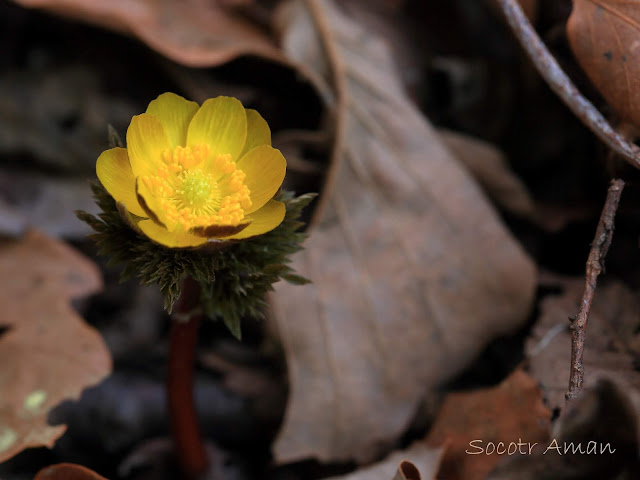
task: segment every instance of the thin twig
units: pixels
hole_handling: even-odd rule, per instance
[[[620,179],[613,179],[610,184],[605,202],[586,264],[585,284],[579,311],[576,317],[570,317],[572,334],[571,357],[569,387],[565,395],[567,402],[578,397],[582,390],[584,375],[583,356],[588,316],[591,308],[596,287],[597,278],[604,269],[604,261],[611,243],[614,229],[614,222],[615,216],[624,186],[624,181]]]
[[[640,168],[640,149],[612,127],[602,115],[578,90],[543,43],[522,10],[517,0],[498,0],[509,24],[538,71],[552,89],[581,121],[599,138],[614,151],[636,168]]]

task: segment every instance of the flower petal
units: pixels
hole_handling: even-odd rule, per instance
[[[275,200],[271,200],[260,209],[252,214],[246,217],[252,220],[251,224],[246,228],[237,234],[226,237],[223,240],[232,239],[243,239],[263,234],[276,228],[283,220],[285,216],[286,210],[284,203]]]
[[[195,247],[206,243],[206,238],[198,237],[185,232],[170,232],[153,222],[151,219],[141,221],[137,224],[138,228],[149,238],[156,243],[172,248],[184,248]]]
[[[231,160],[235,161],[243,150],[247,133],[247,118],[244,108],[239,100],[229,97],[219,97],[205,101],[195,114],[189,126],[187,136],[187,146],[192,147],[199,144],[209,144],[211,155],[231,155]]]
[[[161,203],[159,198],[154,195],[146,185],[137,178],[135,184],[136,197],[139,204],[144,211],[146,217],[147,217],[159,226],[165,229],[173,229],[177,222],[168,222],[165,214],[165,210]]]
[[[144,211],[138,203],[136,196],[135,182],[135,178],[132,171],[126,149],[117,147],[105,151],[99,156],[96,166],[96,172],[99,179],[103,186],[116,201],[123,204],[127,210],[136,215],[141,216],[146,216]]]
[[[146,175],[152,175],[156,174],[157,168],[162,162],[162,153],[166,150],[171,150],[171,145],[160,119],[147,113],[133,117],[127,132],[127,148],[132,170],[135,177]]]
[[[271,132],[267,123],[261,115],[256,110],[250,109],[246,109],[247,123],[247,138],[242,152],[239,157],[241,157],[246,153],[257,146],[266,145],[271,146]]]
[[[236,234],[247,228],[251,221],[249,221],[236,225],[218,225],[200,226],[190,229],[189,232],[200,237],[209,238],[214,238],[227,237],[230,235]]]
[[[257,210],[268,202],[273,197],[280,187],[283,181],[286,171],[286,161],[280,151],[267,145],[263,145],[253,149],[243,156],[237,163],[237,167],[243,171],[247,175],[243,183],[250,189],[250,198],[253,205],[244,212],[249,214]]]
[[[146,111],[146,113],[156,116],[162,124],[172,147],[186,145],[187,132],[190,121],[200,106],[195,102],[187,100],[180,96],[170,92],[162,94],[150,103]]]

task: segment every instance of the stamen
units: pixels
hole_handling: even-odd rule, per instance
[[[191,147],[176,147],[173,151],[165,150],[162,154],[162,163],[158,168],[155,175],[140,177],[141,181],[151,194],[160,199],[159,203],[162,208],[167,227],[171,231],[178,229],[187,231],[191,229],[214,225],[227,226],[239,225],[245,217],[245,210],[251,207],[250,190],[244,183],[247,174],[237,168],[230,155],[217,155],[209,161],[211,147],[205,143]]]

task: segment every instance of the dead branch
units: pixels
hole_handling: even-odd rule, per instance
[[[598,276],[604,269],[604,261],[611,243],[614,229],[614,220],[624,186],[624,181],[620,179],[613,179],[610,184],[605,202],[602,211],[586,264],[585,284],[579,311],[576,317],[570,317],[572,334],[571,357],[569,387],[565,395],[567,402],[578,397],[582,390],[584,376],[583,355],[588,317],[593,300]]]
[[[542,41],[523,12],[517,0],[497,0],[511,28],[539,72],[551,88],[565,103],[576,116],[599,138],[614,151],[636,168],[640,168],[640,148],[626,139],[621,133],[614,129],[596,108],[582,95],[556,61]]]

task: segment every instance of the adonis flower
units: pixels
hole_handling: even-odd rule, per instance
[[[164,93],[150,103],[145,113],[133,117],[126,134],[127,148],[113,148],[102,153],[98,159],[96,169],[99,180],[137,229],[153,241],[166,247],[175,248],[197,247],[213,240],[238,240],[263,234],[277,227],[285,216],[285,204],[273,199],[285,176],[286,162],[280,151],[271,147],[271,134],[267,123],[256,111],[244,108],[239,100],[228,97],[219,97],[205,101],[202,106],[172,93]]]

